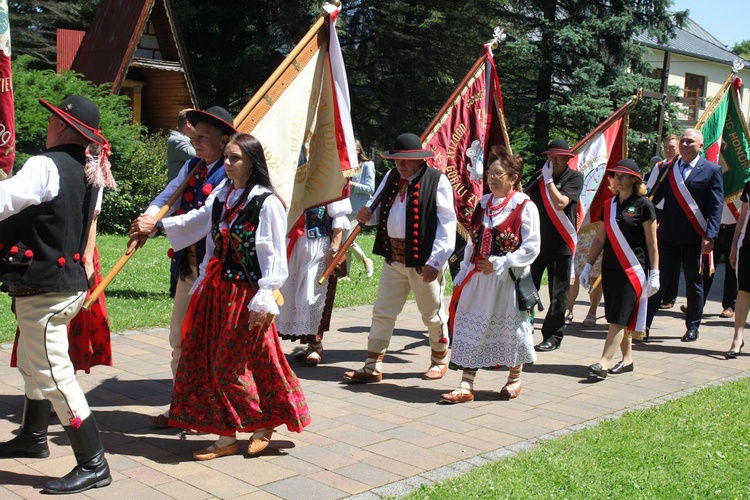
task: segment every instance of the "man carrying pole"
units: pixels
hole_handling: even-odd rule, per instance
[[[195,130],[192,141],[197,157],[186,161],[179,173],[151,203],[147,211],[135,220],[130,229],[131,245],[137,241],[140,247],[151,233],[160,228],[159,223],[155,217],[175,191],[187,180],[187,187],[180,198],[179,205],[169,209],[177,215],[202,207],[212,190],[226,177],[224,170],[224,149],[230,136],[236,132],[232,124],[231,115],[223,108],[215,106],[205,111],[191,110],[187,111],[187,118]],[[171,272],[178,278],[169,330],[169,342],[172,349],[171,369],[174,378],[180,357],[181,329],[190,299],[189,293],[198,275],[197,263],[203,261],[205,250],[205,238],[173,255]],[[164,413],[149,417],[149,422],[156,427],[168,427],[168,409]]]

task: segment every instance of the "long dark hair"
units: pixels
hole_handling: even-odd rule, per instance
[[[249,178],[241,197],[238,199],[237,204],[242,203],[246,198],[252,188],[257,185],[267,188],[281,201],[282,205],[286,208],[285,204],[272,185],[263,147],[259,140],[250,134],[242,133],[238,133],[231,136],[227,144],[232,143],[236,144],[240,148],[241,154],[250,161],[251,168]]]

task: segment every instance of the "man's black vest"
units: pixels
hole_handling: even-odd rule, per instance
[[[48,292],[76,292],[88,289],[83,255],[96,203],[92,187],[86,185],[84,174],[85,151],[82,146],[68,144],[51,148],[42,153],[54,162],[59,173],[60,183],[58,195],[50,201],[28,207],[0,223],[0,279],[3,283]]]
[[[405,267],[423,267],[431,255],[437,228],[439,222],[437,212],[437,188],[442,174],[439,170],[431,168],[424,164],[421,171],[409,184],[407,188],[405,226]],[[387,229],[387,222],[390,209],[395,197],[399,195],[398,180],[400,176],[394,168],[389,174],[384,187],[385,191],[380,208],[379,226],[376,235],[373,252],[384,257],[387,261],[391,261],[391,244]]]

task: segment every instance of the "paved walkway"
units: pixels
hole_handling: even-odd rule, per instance
[[[679,342],[684,330],[679,309],[682,297],[675,308],[656,316],[651,342],[635,346],[635,372],[592,383],[587,378],[586,366],[598,360],[606,331],[601,307],[597,327],[581,327],[587,305],[579,302],[561,350],[540,354],[538,364],[525,370],[522,395],[512,402],[497,400],[507,372],[480,372],[475,383],[476,402],[452,406],[436,404],[440,393],[456,388],[461,375],[452,371],[442,380],[430,383],[419,378],[428,363],[429,349],[416,305],[408,303],[398,322],[391,350],[385,358],[385,380],[375,385],[347,385],[340,383],[342,372],[362,365],[370,314],[369,306],[335,311],[332,332],[326,336],[325,363],[315,368],[295,366],[306,394],[314,421],[302,435],[281,430],[274,435],[270,453],[251,459],[238,455],[200,463],[192,460],[191,452],[206,445],[210,436],[187,436],[175,429],[155,430],[147,425],[146,418],[169,403],[171,387],[166,329],[127,332],[113,336],[115,367],[95,367],[91,374],[78,376],[100,425],[114,482],[107,488],[87,492],[80,497],[115,499],[294,498],[329,499],[356,496],[362,499],[397,496],[421,484],[450,477],[532,445],[538,439],[576,430],[635,405],[652,404],[691,388],[735,376],[750,368],[750,355],[726,362],[722,354],[730,345],[732,320],[719,318],[720,304],[709,300],[699,341],[689,344]],[[75,460],[59,423],[50,427],[51,456],[46,459],[0,460],[0,498],[37,498],[41,483],[69,472]],[[0,438],[6,440],[20,423],[22,383],[19,373],[9,367],[10,347],[0,347]],[[719,298],[722,279],[716,278],[711,299]],[[287,343],[288,354],[295,348]]]

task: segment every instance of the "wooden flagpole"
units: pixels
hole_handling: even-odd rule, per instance
[[[135,253],[139,247],[137,246],[132,249],[128,249],[120,258],[106,276],[102,280],[100,284],[93,291],[83,305],[83,310],[88,310],[94,302],[96,302],[99,296],[114,279],[120,271]],[[165,205],[161,207],[158,213],[154,217],[157,221],[164,217],[169,210],[180,198],[188,186],[189,179],[193,177],[199,167],[206,163],[202,160],[198,162],[175,192],[170,196]]]
[[[266,94],[294,61],[311,40],[316,36],[325,23],[328,15],[327,14],[320,17],[300,41],[292,50],[274,72],[258,90],[244,107],[237,115],[234,120],[234,126],[239,127],[245,119]]]

